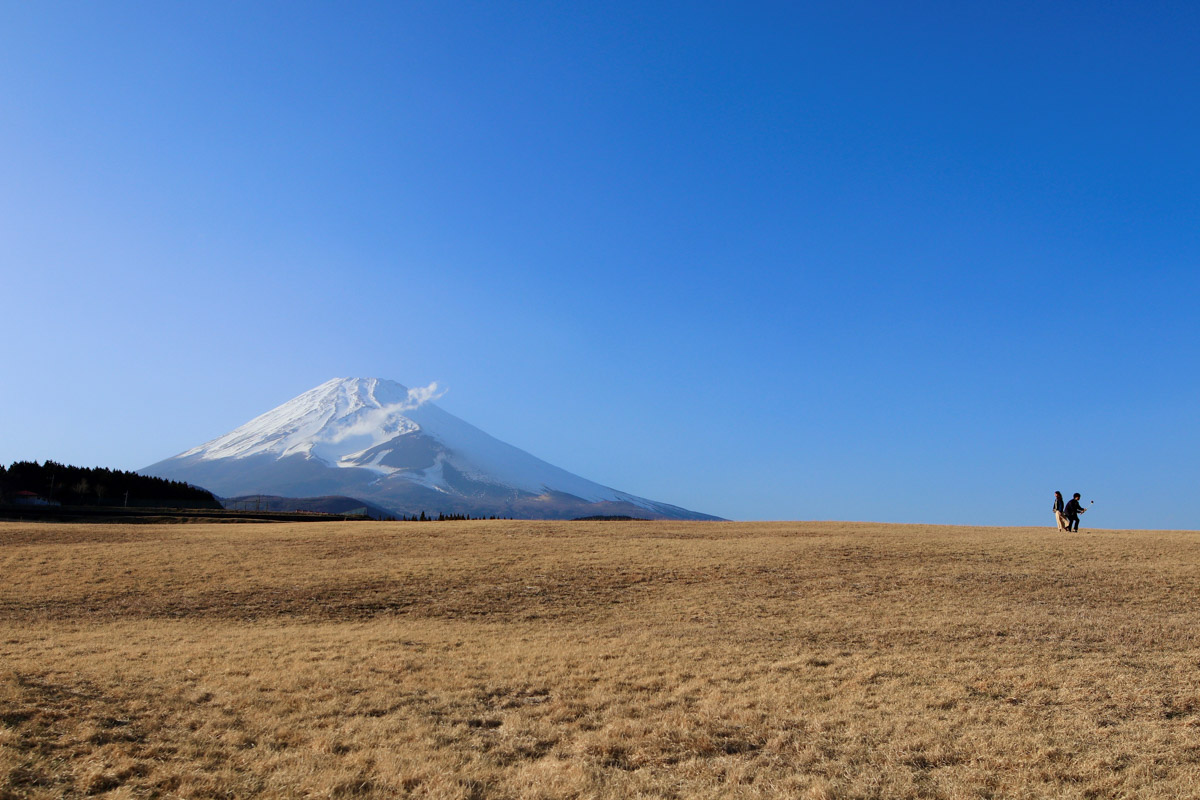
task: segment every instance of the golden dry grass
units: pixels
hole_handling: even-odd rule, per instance
[[[826,523],[621,523],[473,522],[148,526],[0,524],[0,798],[102,797],[753,798],[1196,797],[1200,789],[1200,534],[1185,532],[1090,532]]]

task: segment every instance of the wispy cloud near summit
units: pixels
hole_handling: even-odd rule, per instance
[[[447,389],[439,390],[438,383],[434,381],[424,387],[409,389],[406,400],[397,405],[396,411],[411,411],[429,402],[439,399],[447,393]]]

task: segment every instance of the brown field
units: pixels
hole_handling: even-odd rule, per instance
[[[910,526],[837,523],[635,523],[469,522],[154,526],[1,524],[0,548],[0,798],[117,797],[738,798],[1200,797],[1200,533]]]

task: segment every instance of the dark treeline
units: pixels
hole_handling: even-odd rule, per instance
[[[49,460],[41,464],[25,461],[15,462],[6,469],[0,464],[0,502],[12,502],[20,498],[25,491],[45,500],[66,505],[143,506],[167,505],[206,508],[220,508],[220,504],[210,492],[183,482],[145,476],[132,472],[99,467],[87,468],[65,465]]]
[[[425,521],[460,521],[509,519],[504,517],[499,517],[495,515],[487,516],[479,516],[473,517],[468,514],[449,514],[439,513],[437,517],[427,516],[423,510],[419,515],[408,516],[402,515],[398,517],[389,517],[388,521],[422,522]]]

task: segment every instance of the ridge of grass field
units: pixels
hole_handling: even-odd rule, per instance
[[[56,523],[156,524],[203,523],[329,522],[338,521],[369,521],[369,514],[378,511],[373,507],[359,507],[340,512],[296,509],[274,510],[247,508],[208,508],[145,507],[46,505],[0,505],[0,522],[37,523],[41,522]]]
[[[829,523],[569,522],[481,521],[454,523],[104,525],[0,524],[0,798],[116,797],[739,798],[1068,798],[1195,797],[1200,788],[1200,534]]]

